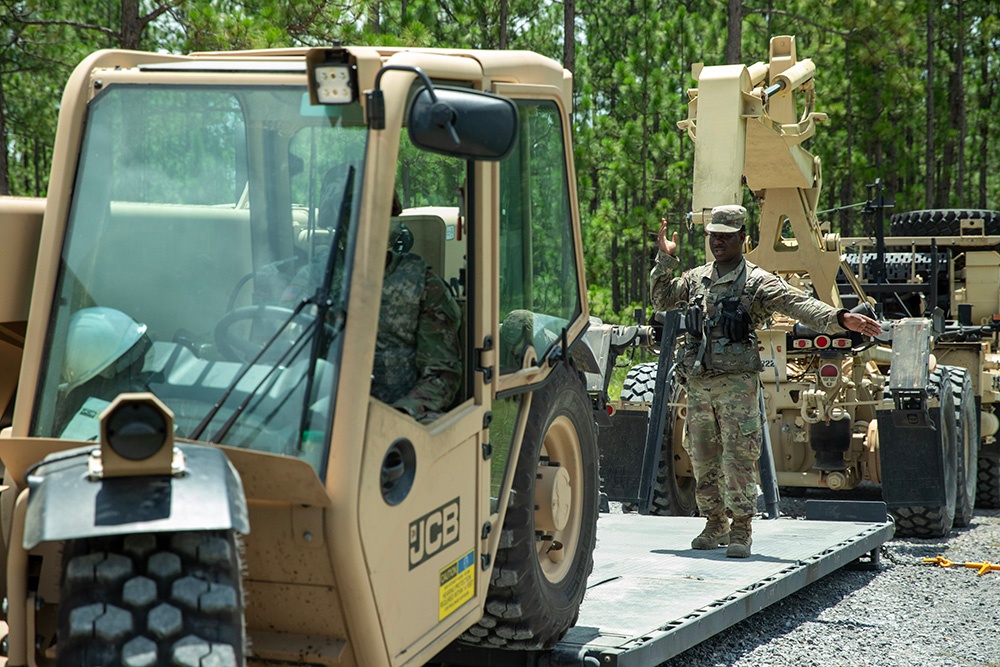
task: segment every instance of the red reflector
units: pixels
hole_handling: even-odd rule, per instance
[[[840,370],[836,365],[830,364],[826,364],[820,367],[819,372],[820,376],[825,377],[836,377],[840,374]]]
[[[831,343],[830,337],[823,335],[815,337],[814,342],[815,346],[820,349],[824,349],[830,347]]]
[[[837,348],[849,348],[851,345],[851,340],[848,338],[836,338],[832,340],[832,347]]]
[[[614,408],[611,404],[607,404],[606,407],[606,411],[609,416],[613,416],[614,412],[615,414],[615,410]]]
[[[795,339],[793,342],[793,346],[797,349],[807,349],[812,347],[812,341],[807,339]]]

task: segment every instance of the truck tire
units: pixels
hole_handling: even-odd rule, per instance
[[[628,370],[620,394],[620,400],[624,401],[652,403],[655,389],[655,384],[658,362],[644,362],[633,366]]]
[[[462,641],[487,647],[523,650],[551,649],[576,621],[593,563],[599,498],[598,458],[596,426],[583,379],[571,365],[564,363],[553,371],[553,377],[533,395],[525,433],[514,474],[513,484],[482,619],[462,636]],[[568,473],[561,491],[571,498],[555,521],[537,509],[536,491],[545,494],[539,480],[549,476],[545,468],[562,468]]]
[[[892,506],[891,499],[885,498],[890,504],[889,511],[896,524],[895,537],[938,538],[948,536],[954,524],[955,514],[955,503],[957,496],[957,479],[958,455],[954,400],[949,378],[945,376],[946,370],[941,366],[933,372],[931,381],[937,388],[942,408],[938,411],[940,424],[934,430],[937,445],[943,453],[942,480],[947,501],[943,506]],[[887,466],[883,462],[883,482],[888,474]]]
[[[957,441],[957,490],[954,527],[964,527],[970,525],[976,504],[978,475],[979,443],[979,416],[974,397],[971,376],[966,368],[950,367],[949,371],[955,402],[956,431]]]
[[[1000,458],[993,456],[980,455],[978,463],[977,506],[986,509],[995,509],[1000,507]]]
[[[669,403],[665,420],[657,476],[654,486],[650,514],[660,516],[698,516],[695,493],[696,487],[694,476],[678,476],[675,469],[676,459],[674,453],[676,447],[680,447],[683,437],[684,420],[681,409],[676,405],[686,401],[686,392],[671,373],[667,380]],[[621,401],[652,402],[658,363],[653,362],[638,364],[629,369],[620,395]],[[623,511],[634,509],[634,503],[623,504]]]
[[[239,548],[232,531],[206,531],[114,536],[67,541],[63,551],[62,596],[58,620],[58,667],[128,667],[134,665],[216,665],[220,667],[243,667],[245,656],[245,637]]]
[[[960,209],[932,209],[928,210],[919,210],[893,215],[890,220],[890,236],[958,236],[960,232],[960,219],[977,218],[982,218],[984,222],[985,235],[1000,235],[1000,211]]]

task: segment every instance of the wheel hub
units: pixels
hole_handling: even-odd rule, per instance
[[[572,509],[572,488],[570,482],[570,475],[566,469],[562,467],[547,465],[543,465],[538,467],[535,489],[535,522],[536,530],[547,532],[562,531],[566,526]]]

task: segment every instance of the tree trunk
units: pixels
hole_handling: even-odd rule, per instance
[[[990,170],[988,159],[990,107],[996,91],[996,82],[989,79],[989,59],[984,53],[980,59],[980,84],[978,125],[979,165],[978,209],[987,209],[987,175]],[[985,52],[989,53],[988,47]]]
[[[381,34],[380,11],[380,0],[373,0],[368,11],[368,27],[371,33],[376,35]]]
[[[924,208],[933,208],[935,159],[934,154],[934,43],[933,30],[934,26],[933,17],[934,3],[928,1],[926,23],[926,63],[927,79],[926,102],[926,147],[925,160],[926,164],[925,181],[925,197]]]
[[[121,25],[119,43],[121,48],[136,50],[140,48],[142,33],[146,23],[140,18],[139,11],[139,0],[121,0]]]
[[[620,290],[621,278],[619,268],[619,239],[617,235],[613,233],[611,243],[611,255],[610,259],[611,267],[611,287],[612,311],[618,313],[621,308],[621,288]]]
[[[508,0],[500,0],[499,7],[499,43],[498,47],[501,51],[507,49],[508,45],[508,28],[509,6]]]
[[[728,0],[728,17],[727,32],[726,53],[725,55],[727,64],[740,64],[742,60],[741,42],[742,40],[742,15],[741,0]]]
[[[7,145],[9,145],[8,131],[6,121],[6,116],[4,110],[6,106],[3,87],[2,62],[2,57],[0,57],[0,196],[11,194]]]
[[[563,61],[564,67],[572,73],[575,73],[575,0],[564,0],[564,38]]]
[[[965,180],[966,176],[964,147],[968,129],[967,126],[964,81],[965,51],[965,17],[963,0],[957,0],[956,4],[958,15],[958,28],[955,48],[957,52],[957,57],[955,65],[956,70],[953,77],[953,101],[955,116],[955,125],[958,133],[957,140],[957,158],[955,188],[956,199],[959,206],[965,206]]]
[[[851,204],[853,199],[854,174],[853,163],[854,123],[846,123],[845,159],[846,165],[846,172],[843,176],[841,189],[840,206],[847,206]],[[843,209],[840,213],[840,235],[845,236],[852,236],[853,209]],[[853,86],[848,85],[846,91],[845,118],[853,118]],[[845,72],[852,72],[852,65],[851,40],[845,40]]]

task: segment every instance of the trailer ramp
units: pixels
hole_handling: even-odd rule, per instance
[[[600,665],[604,667],[655,667],[841,567],[867,558],[868,566],[877,566],[878,548],[893,536],[893,525],[886,515],[884,503],[849,501],[807,501],[807,517],[819,517],[826,520],[780,518],[754,521],[752,556],[747,559],[728,559],[723,548],[710,551],[691,550],[690,543],[703,527],[704,518],[601,514],[598,523],[598,543],[593,571],[577,623],[549,655],[496,651],[454,645],[438,658],[446,665]]]

